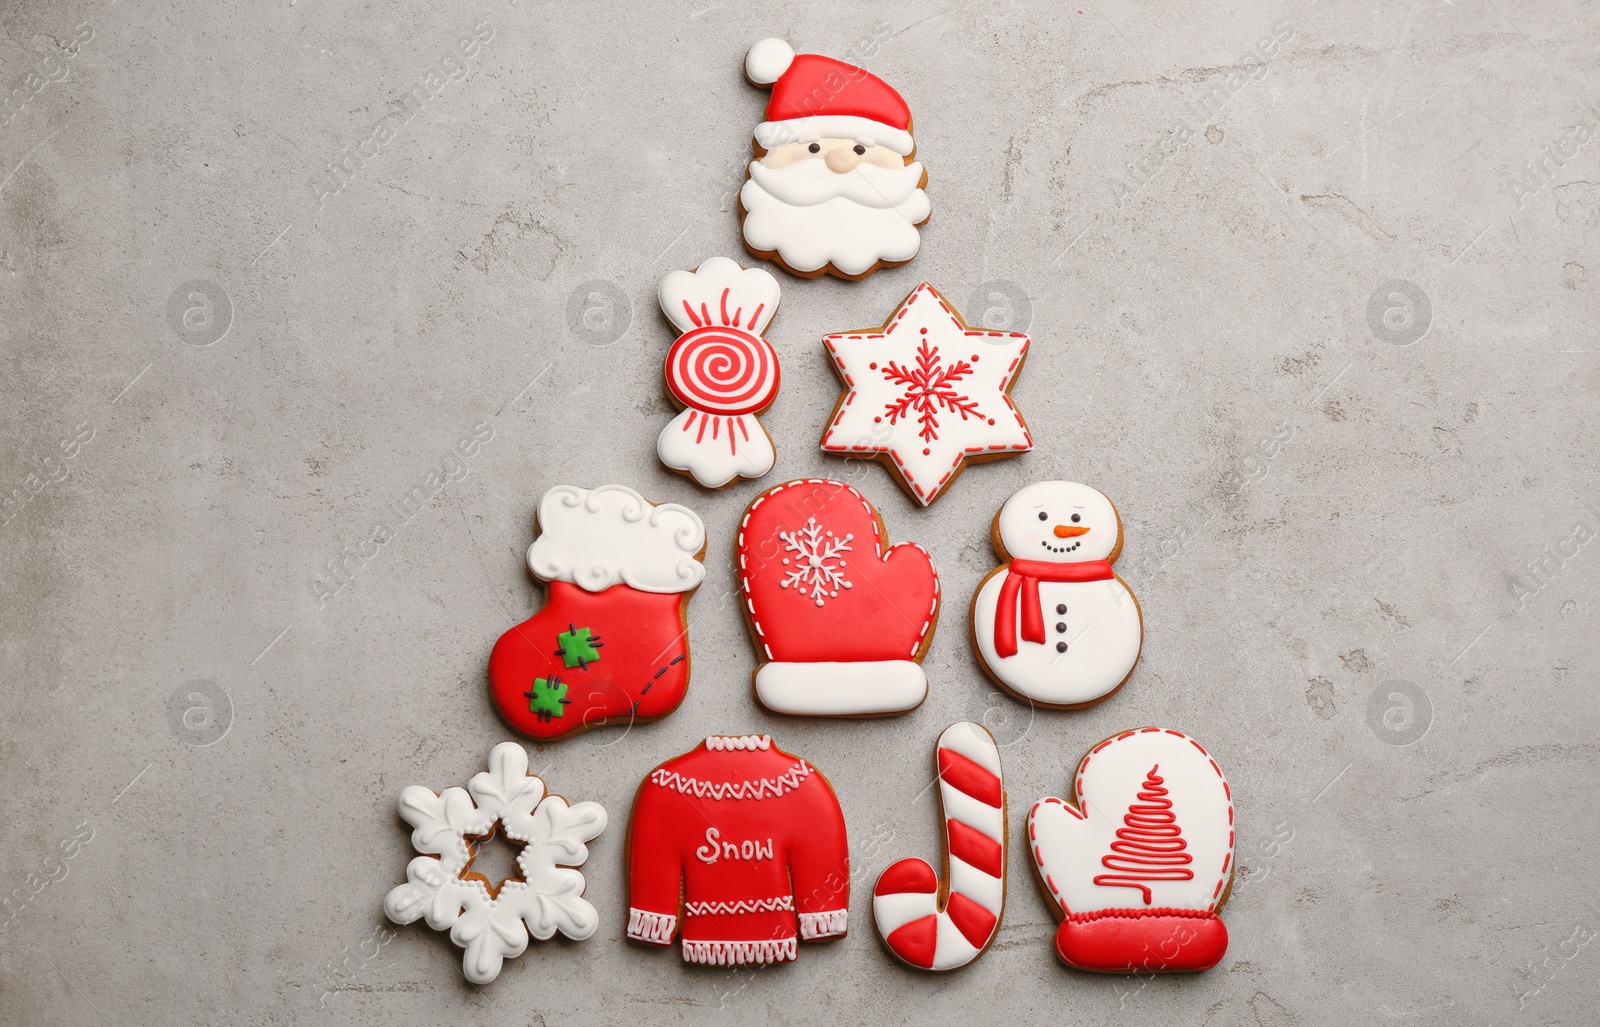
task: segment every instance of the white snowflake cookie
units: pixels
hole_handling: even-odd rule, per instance
[[[524,953],[531,937],[548,941],[557,931],[577,941],[589,938],[598,927],[597,911],[582,897],[586,882],[577,868],[588,859],[587,843],[604,831],[608,815],[598,803],[583,802],[570,806],[562,796],[547,794],[543,780],[528,773],[527,753],[519,744],[508,742],[495,745],[488,758],[489,771],[473,775],[466,788],[450,787],[440,794],[420,785],[403,789],[398,806],[401,817],[413,827],[412,844],[420,854],[407,865],[407,882],[392,889],[385,898],[385,914],[397,925],[424,919],[433,930],[449,930],[452,942],[464,949],[463,974],[475,984],[487,984],[497,977],[505,960]],[[470,870],[478,844],[499,833],[522,848],[516,860],[519,876],[495,884]]]

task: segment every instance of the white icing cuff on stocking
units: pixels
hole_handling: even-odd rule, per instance
[[[815,913],[798,913],[801,938],[808,941],[840,936],[846,934],[848,912],[847,908],[831,911]]]
[[[631,939],[659,945],[669,945],[676,928],[677,918],[675,914],[661,914],[630,907],[627,936]]]
[[[768,709],[785,714],[828,716],[854,716],[900,713],[917,707],[927,695],[926,675],[919,664],[908,659],[868,662],[766,663],[756,672],[755,687],[759,699]]]
[[[606,485],[591,489],[559,485],[547,490],[539,502],[538,519],[540,533],[528,552],[529,567],[541,580],[570,582],[589,592],[599,592],[618,584],[651,593],[682,593],[699,587],[705,572],[700,556],[705,544],[705,528],[698,514],[678,504],[652,504],[633,489],[620,485]]]

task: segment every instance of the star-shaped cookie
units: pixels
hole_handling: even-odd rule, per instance
[[[902,302],[881,328],[829,335],[822,339],[846,388],[824,432],[820,448],[829,453],[882,459],[896,472],[905,488],[924,507],[938,498],[966,465],[1026,452],[1032,448],[1031,434],[1009,394],[1031,342],[1025,334],[969,328],[951,304],[932,286],[923,282]]]

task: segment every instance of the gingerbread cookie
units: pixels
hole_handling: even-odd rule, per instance
[[[400,793],[399,814],[413,827],[412,844],[419,854],[406,867],[407,882],[390,890],[383,906],[391,922],[407,925],[423,917],[434,930],[449,930],[452,942],[464,949],[462,971],[473,984],[486,984],[497,978],[505,959],[521,955],[531,938],[547,940],[558,932],[577,941],[591,937],[599,922],[593,906],[582,897],[586,882],[578,868],[587,860],[587,845],[607,826],[606,810],[592,801],[570,806],[560,795],[548,795],[543,780],[528,773],[527,753],[519,744],[504,741],[490,751],[488,771],[476,774],[464,789],[451,786],[438,794],[423,786],[409,786]],[[478,847],[498,833],[519,847],[516,876],[496,883],[472,870]]]
[[[1078,969],[1109,973],[1204,971],[1220,962],[1227,948],[1227,931],[1217,912],[1228,897],[1233,872],[1234,818],[1231,791],[1217,763],[1200,744],[1177,730],[1148,727],[1121,733],[1095,746],[1078,765],[1073,799],[1044,798],[1035,804],[1028,817],[1027,838],[1042,888],[1061,922],[1054,943],[1060,960]]]
[[[898,306],[881,328],[829,335],[822,340],[845,387],[822,438],[821,449],[831,454],[882,459],[913,498],[925,507],[941,496],[965,466],[1031,451],[1032,438],[1009,393],[1023,365],[1031,340],[1025,334],[969,328],[948,301],[928,283],[922,283]]]
[[[777,749],[769,735],[710,736],[702,745],[653,769],[638,789],[629,827],[629,912],[626,933],[630,939],[658,946],[669,946],[682,924],[682,955],[685,962],[720,965],[758,965],[796,960],[799,940],[817,941],[846,935],[850,878],[845,820],[831,785],[809,762]]]
[[[879,936],[894,955],[913,967],[937,971],[955,970],[978,959],[994,940],[1003,914],[1007,847],[1007,806],[998,748],[991,734],[979,724],[961,721],[941,733],[936,748],[936,769],[944,825],[946,872],[941,878],[926,861],[914,857],[901,859],[888,867],[878,879],[873,898],[873,915]]]
[[[928,552],[914,542],[888,546],[880,515],[855,488],[836,481],[807,478],[778,485],[752,500],[741,522],[736,544],[736,568],[746,604],[747,620],[763,661],[754,674],[754,691],[763,705],[779,713],[813,716],[871,717],[901,713],[918,707],[927,694],[927,678],[920,664],[933,638],[939,610],[939,580]]]
[[[753,147],[758,158],[748,166],[748,177],[739,194],[743,239],[749,251],[805,278],[827,273],[850,280],[861,280],[879,268],[905,264],[918,254],[921,227],[932,209],[924,189],[928,179],[922,165],[914,160],[911,111],[896,90],[862,68],[816,54],[796,54],[788,42],[773,38],[757,42],[746,55],[745,74],[754,85],[772,87],[764,121],[755,129]]]
[[[679,331],[662,370],[669,391],[684,410],[663,429],[655,445],[662,463],[709,488],[720,488],[737,478],[758,478],[770,471],[776,458],[771,438],[757,419],[778,395],[778,353],[762,335],[778,310],[778,280],[759,268],[744,268],[725,257],[713,257],[693,271],[674,271],[661,280],[661,310]]]
[[[538,506],[539,536],[529,549],[528,564],[537,578],[549,584],[546,603],[533,617],[502,634],[491,653],[488,670],[492,699],[506,722],[525,734],[546,740],[606,724],[650,721],[670,714],[683,700],[690,674],[686,614],[688,599],[704,578],[705,529],[696,513],[678,504],[653,505],[626,485],[606,485],[592,490],[560,485],[546,491]]]
[[[1018,490],[998,511],[992,526],[992,544],[1004,564],[986,577],[973,596],[970,612],[974,647],[987,674],[1012,694],[1039,705],[1067,709],[1089,706],[1113,694],[1130,676],[1142,648],[1142,614],[1135,596],[1111,568],[1122,548],[1122,527],[1114,504],[1098,490],[1072,481],[1043,481]]]

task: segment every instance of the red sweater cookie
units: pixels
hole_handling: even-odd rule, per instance
[[[682,950],[684,961],[720,965],[762,964],[795,960],[798,939],[813,941],[845,935],[849,894],[848,844],[842,811],[830,785],[808,762],[778,749],[769,736],[711,736],[703,745],[654,769],[640,786],[629,827],[630,905],[627,933],[634,940],[662,946],[671,944],[682,914]]]

